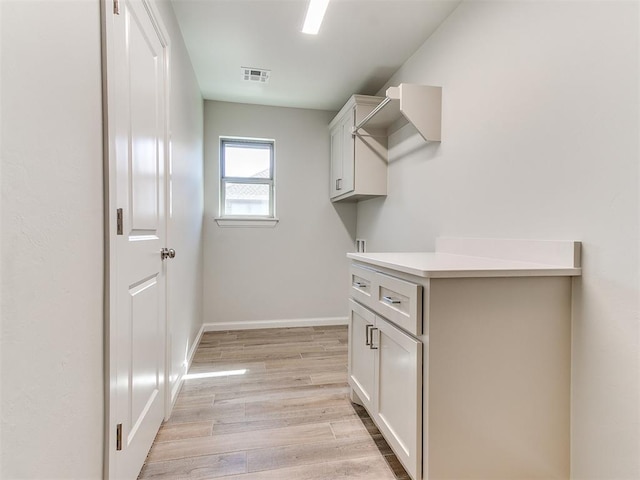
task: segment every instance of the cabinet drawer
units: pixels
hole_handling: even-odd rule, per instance
[[[408,332],[417,336],[422,334],[422,286],[417,284],[376,272],[373,281],[372,297],[367,304],[377,312]]]
[[[373,299],[373,280],[376,274],[376,272],[372,270],[354,265],[352,265],[350,270],[351,282],[351,297],[363,304],[369,306],[373,306],[372,297]]]

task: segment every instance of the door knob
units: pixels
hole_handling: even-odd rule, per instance
[[[176,253],[174,249],[169,249],[165,247],[166,248],[162,248],[161,252],[161,256],[162,260],[166,259],[167,258],[175,258]]]

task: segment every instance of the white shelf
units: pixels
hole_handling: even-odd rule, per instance
[[[442,87],[408,84],[403,83],[396,87],[387,88],[385,99],[366,117],[354,127],[353,134],[358,136],[358,131],[366,126],[372,130],[381,129],[387,130],[399,120],[405,119],[414,125],[422,137],[427,141],[441,141],[441,105]]]

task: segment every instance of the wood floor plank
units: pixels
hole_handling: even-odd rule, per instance
[[[347,384],[347,371],[340,371],[338,372],[325,372],[313,374],[310,375],[311,383],[315,385],[320,384],[335,384],[340,383]]]
[[[165,462],[147,463],[138,478],[142,480],[152,479],[157,480],[174,480],[178,479],[191,480],[203,480],[237,474],[247,472],[246,459],[246,452],[235,452],[235,453],[184,458]]]
[[[334,439],[329,423],[324,423],[255,431],[248,435],[244,433],[235,433],[173,441],[154,444],[148,456],[148,462],[165,461],[196,456],[226,453],[237,451],[244,451],[254,449],[295,444],[314,443]]]
[[[311,342],[303,343],[299,342],[290,344],[285,343],[271,344],[264,344],[252,346],[245,346],[240,349],[226,349],[221,351],[222,357],[232,359],[239,355],[247,355],[254,354],[258,356],[272,353],[276,353],[280,354],[285,353],[303,353],[322,352],[326,351],[324,346],[318,343]]]
[[[244,418],[245,414],[245,407],[244,403],[228,404],[219,405],[215,403],[213,405],[207,406],[200,406],[187,409],[182,409],[174,410],[165,425],[171,425],[185,423],[194,423],[206,421],[213,421],[219,418]]]
[[[347,352],[343,350],[322,350],[322,351],[302,352],[300,354],[303,359],[311,358],[315,359],[319,358],[332,357],[338,357],[346,361],[347,356]]]
[[[379,452],[375,442],[368,436],[356,438],[341,439],[311,444],[293,445],[252,450],[247,453],[247,468],[249,472],[278,469],[300,465],[306,465],[322,463],[327,459],[338,460],[343,460],[366,457],[375,457]]]
[[[347,365],[346,360],[334,359],[325,359],[325,361],[315,362],[311,359],[300,359],[302,360],[291,362],[281,362],[277,361],[269,362],[268,369],[265,363],[265,374],[302,373],[311,374],[317,373],[347,372]]]
[[[189,374],[200,374],[204,373],[221,374],[232,372],[234,377],[239,371],[243,374],[257,373],[266,371],[266,364],[263,362],[250,361],[238,362],[231,362],[227,360],[222,361],[213,361],[197,363],[192,364],[189,370]]]
[[[283,360],[296,360],[300,358],[301,354],[297,351],[285,352],[278,352],[268,351],[264,353],[238,351],[236,352],[222,352],[220,358],[221,360],[240,361],[245,360],[252,361],[256,361]]]
[[[300,373],[294,374],[289,374],[285,372],[271,375],[251,375],[246,377],[240,378],[241,376],[233,377],[229,377],[225,383],[209,385],[205,382],[201,382],[198,386],[193,386],[189,388],[188,392],[193,393],[200,393],[204,392],[221,400],[230,396],[237,395],[247,392],[252,392],[261,391],[266,392],[279,389],[289,389],[304,386],[310,386],[312,383],[309,375]]]
[[[214,421],[207,421],[192,423],[184,423],[166,424],[162,425],[154,441],[157,443],[168,441],[172,441],[189,438],[202,437],[211,435]]]
[[[212,406],[215,397],[213,394],[205,395],[199,395],[193,394],[191,395],[182,395],[178,396],[173,408],[174,410],[181,409],[197,407],[208,406]]]
[[[350,420],[359,418],[347,404],[337,407],[330,407],[289,411],[284,411],[279,415],[264,415],[268,418],[262,418],[259,416],[252,416],[241,419],[218,419],[214,421],[212,430],[214,435],[220,433],[248,432],[265,429],[307,424],[327,422],[338,422],[344,420]]]
[[[321,463],[248,473],[234,476],[232,480],[352,480],[356,479],[363,480],[395,480],[395,477],[384,460],[379,455],[361,458],[338,461],[329,461]]]
[[[376,435],[380,433],[373,421],[369,418],[357,418],[353,419],[331,422],[330,424],[336,438],[349,438]]]
[[[274,400],[250,402],[245,403],[245,418],[251,419],[281,418],[293,415],[296,411],[301,412],[334,407],[350,407],[350,402],[346,394],[329,394],[327,395],[318,395],[311,397],[305,397],[291,398],[280,400]]]
[[[409,480],[407,474],[363,408],[349,401],[347,379],[347,356],[348,328],[344,326],[314,327],[207,332],[203,335],[174,407],[170,420],[161,427],[139,478],[144,479],[312,480],[394,480]]]
[[[348,345],[344,343],[340,343],[339,340],[337,343],[333,344],[325,344],[323,345],[327,351],[341,351],[345,353],[345,355],[347,354],[348,350]]]
[[[220,346],[241,348],[248,347],[253,347],[265,345],[288,345],[293,343],[320,344],[326,341],[330,341],[333,343],[340,343],[340,339],[329,336],[321,336],[317,339],[314,339],[312,335],[306,334],[294,336],[290,335],[281,338],[279,337],[272,337],[267,340],[259,337],[251,338],[245,338],[230,340],[224,340],[210,345],[213,346]]]
[[[216,393],[215,403],[218,404],[247,402],[266,401],[274,399],[287,399],[313,397],[317,395],[336,394],[348,395],[348,386],[340,384],[326,384],[310,385],[302,385],[295,387],[286,387],[273,389],[269,391],[248,391],[244,392]]]
[[[290,361],[282,360],[272,360],[265,364],[267,371],[276,370],[280,370],[290,368],[294,365],[299,368],[312,367],[319,367],[337,365],[346,366],[346,357],[333,357],[312,358],[302,358],[294,363]]]

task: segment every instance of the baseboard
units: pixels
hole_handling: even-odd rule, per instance
[[[328,318],[309,318],[297,319],[275,320],[262,320],[234,322],[205,323],[203,326],[205,332],[210,331],[244,330],[253,329],[295,327],[323,326],[342,325],[348,325],[348,317],[330,317]]]
[[[205,330],[205,326],[202,325],[188,353],[187,360],[184,366],[183,370],[180,374],[178,380],[175,382],[171,392],[171,397],[170,399],[171,407],[172,409],[176,401],[181,388],[184,381],[184,375],[188,372],[200,341]]]

